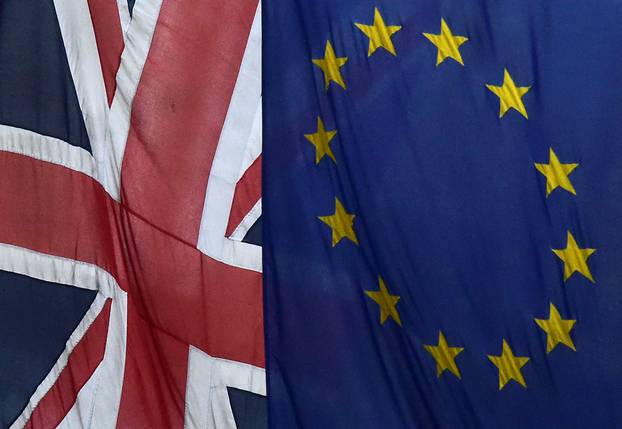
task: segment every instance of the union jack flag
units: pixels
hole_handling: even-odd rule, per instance
[[[265,385],[260,247],[255,236],[261,212],[261,14],[258,0],[182,2],[167,0],[68,0],[3,0],[0,4],[0,266],[0,286],[24,284],[18,304],[26,291],[79,291],[67,300],[85,308],[76,315],[65,309],[51,325],[68,325],[61,349],[46,361],[43,354],[32,357],[21,348],[12,316],[8,291],[0,293],[0,355],[0,384],[11,387],[21,379],[10,366],[36,359],[45,371],[34,385],[6,395],[0,408],[0,426],[15,428],[236,428],[236,422],[229,402],[228,387],[265,396]],[[51,297],[48,310],[53,317],[55,310]]]

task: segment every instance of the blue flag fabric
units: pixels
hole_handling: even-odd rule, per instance
[[[503,0],[334,1],[268,0],[264,2],[264,241],[269,419],[271,428],[459,428],[621,427],[622,423],[622,198],[622,5],[619,1]]]

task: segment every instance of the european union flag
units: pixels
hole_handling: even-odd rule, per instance
[[[568,1],[556,0],[399,0],[379,2],[360,0],[265,0],[264,5],[264,240],[269,417],[271,428],[603,428],[622,427],[622,27],[622,3],[615,0]]]

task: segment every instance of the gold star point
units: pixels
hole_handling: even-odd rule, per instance
[[[391,37],[403,27],[396,25],[386,25],[377,7],[375,8],[373,25],[367,25],[359,23],[355,23],[355,26],[369,38],[368,57],[370,57],[378,48],[383,48],[396,57],[397,54]]]
[[[564,263],[564,281],[566,281],[577,271],[593,283],[595,283],[587,262],[591,255],[596,252],[596,249],[590,248],[580,248],[571,232],[567,231],[567,244],[565,249],[551,249]]]
[[[323,72],[325,84],[325,89],[328,90],[331,82],[335,82],[345,90],[346,85],[340,70],[347,61],[348,57],[337,57],[330,41],[327,41],[326,44],[324,58],[316,59],[312,59],[313,64],[319,67]]]
[[[445,370],[449,370],[452,373],[459,379],[461,379],[461,375],[458,367],[455,361],[456,357],[465,349],[461,347],[451,347],[449,346],[443,333],[439,331],[438,346],[428,345],[424,345],[425,350],[429,352],[432,355],[436,362],[437,377],[441,376]]]
[[[500,112],[499,117],[502,118],[507,112],[509,110],[513,108],[527,119],[528,119],[528,114],[521,98],[530,90],[531,86],[522,87],[518,87],[515,83],[508,70],[504,68],[504,79],[502,87],[488,84],[485,86],[492,92],[500,98]]]
[[[573,328],[577,320],[569,319],[563,319],[555,306],[550,302],[550,310],[549,319],[535,319],[535,321],[540,328],[546,332],[547,336],[547,354],[551,352],[559,343],[564,344],[572,350],[576,352],[576,348],[570,335],[570,332]]]
[[[334,247],[344,238],[346,238],[358,245],[359,243],[353,227],[354,223],[355,215],[347,212],[338,198],[335,198],[335,212],[333,215],[325,216],[319,216],[318,218],[332,229],[332,246]]]
[[[337,133],[336,130],[327,131],[321,118],[317,117],[317,132],[310,134],[305,134],[304,137],[315,147],[316,153],[316,164],[319,164],[322,159],[326,156],[330,157],[336,164],[336,159],[330,147],[330,143]]]
[[[494,355],[488,355],[489,360],[498,368],[499,376],[499,390],[503,389],[509,381],[514,380],[520,384],[523,388],[527,387],[526,383],[521,371],[521,368],[529,362],[530,358],[526,357],[519,357],[515,356],[511,348],[504,338],[503,341],[502,354],[498,356]]]
[[[440,34],[423,33],[424,36],[433,44],[437,47],[437,60],[436,65],[437,67],[449,57],[464,66],[464,63],[459,48],[463,44],[469,40],[466,36],[454,36],[450,28],[443,17],[441,20],[441,30]]]
[[[535,166],[538,171],[546,177],[547,181],[546,185],[547,197],[557,188],[559,187],[576,196],[576,192],[568,176],[580,165],[577,163],[573,163],[565,164],[561,163],[552,148],[549,149],[549,163],[547,164],[536,163]]]
[[[365,294],[379,306],[380,310],[380,324],[383,325],[389,317],[396,322],[401,328],[402,323],[396,306],[400,299],[400,296],[390,294],[390,293],[383,279],[379,276],[379,291],[370,291],[366,290]]]

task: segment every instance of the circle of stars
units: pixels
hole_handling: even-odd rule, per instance
[[[533,85],[520,86],[505,67],[501,84],[485,84],[486,88],[499,99],[499,119],[503,118],[512,110],[529,120],[528,112],[523,100]],[[368,58],[381,49],[393,56],[398,55],[392,38],[402,29],[402,25],[387,25],[379,9],[374,8],[373,23],[353,23],[368,40]],[[560,343],[576,353],[576,348],[571,336],[576,320],[564,319],[555,305],[550,302],[548,319],[534,319],[535,324],[546,334],[546,354],[551,353]],[[502,338],[500,355],[487,355],[488,359],[498,370],[498,386],[501,391],[511,380],[526,388],[527,384],[521,369],[531,361],[528,356],[517,356],[507,340]],[[436,49],[436,66],[440,67],[447,60],[453,60],[464,68],[465,64],[460,48],[470,40],[465,36],[455,34],[442,16],[439,33],[421,33]],[[568,230],[566,248],[551,250],[563,263],[563,278],[565,283],[575,272],[596,283],[587,261],[597,249],[580,247],[572,233]],[[549,163],[534,163],[535,169],[546,178],[546,198],[559,188],[575,196],[577,193],[568,176],[578,167],[579,163],[562,163],[553,149],[549,148]],[[334,214],[318,216],[319,220],[331,229],[333,249],[346,239],[358,247],[359,243],[355,230],[356,214],[350,213],[336,196]],[[461,373],[456,359],[466,348],[449,344],[443,331],[439,331],[437,345],[422,345],[436,363],[436,374],[439,379],[446,371],[461,379]],[[345,90],[347,86],[342,71],[348,60],[348,56],[338,56],[331,41],[326,40],[323,58],[312,59],[312,64],[321,70],[326,92],[333,83]],[[378,290],[364,290],[365,295],[378,306],[380,326],[390,319],[398,326],[403,327],[397,306],[401,297],[391,293],[382,277],[378,275]],[[329,145],[339,132],[335,129],[327,130],[322,119],[317,117],[316,132],[304,134],[304,138],[315,147],[315,161],[317,165],[327,156],[336,165],[338,160]]]

